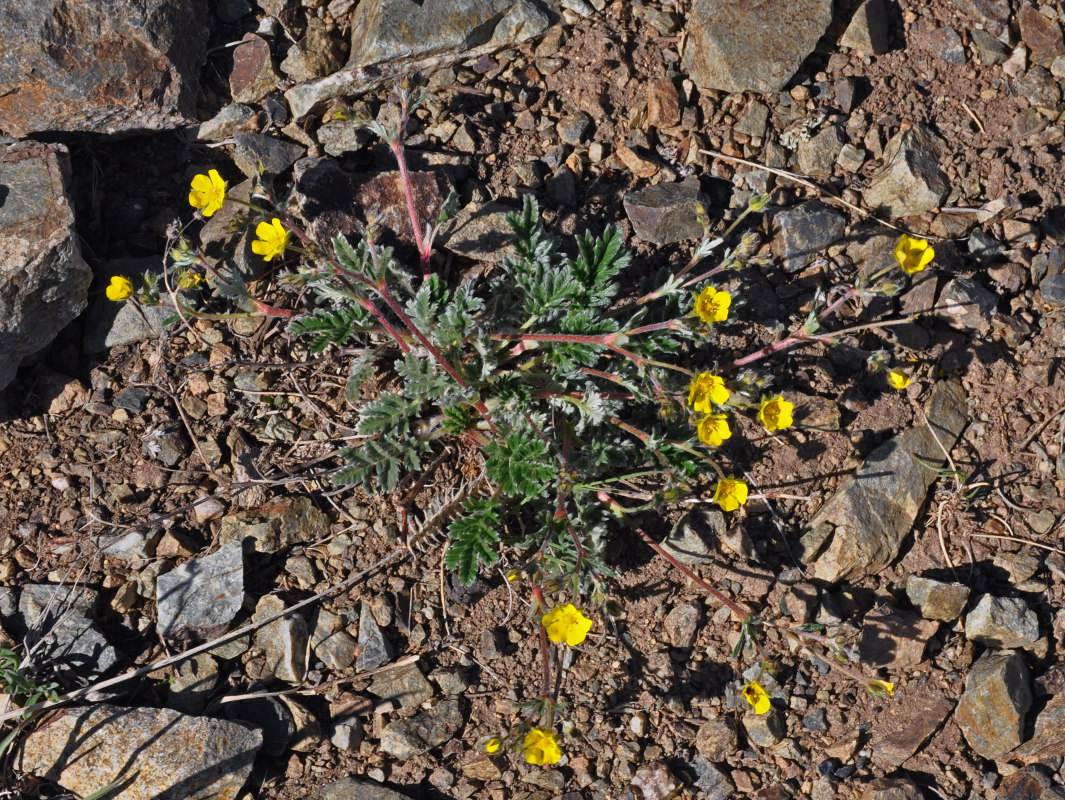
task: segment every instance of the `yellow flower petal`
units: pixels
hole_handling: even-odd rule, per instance
[[[725,387],[723,378],[707,372],[697,374],[690,385],[688,403],[697,413],[712,414],[714,405],[721,406],[728,402],[730,395],[729,390]]]
[[[260,222],[256,229],[256,234],[259,238],[251,243],[251,248],[254,253],[263,256],[264,260],[269,261],[282,254],[288,246],[289,234],[279,219],[273,218],[272,220]]]
[[[762,401],[757,417],[767,430],[771,432],[788,428],[793,424],[792,413],[795,405],[779,396]]]
[[[194,177],[191,182],[192,190],[189,195],[189,202],[191,206],[200,210],[204,217],[210,217],[223,206],[226,194],[227,184],[215,169],[210,169],[207,175],[199,174]]]
[[[929,244],[927,240],[902,234],[896,246],[894,255],[901,269],[908,274],[914,274],[923,270],[930,264],[934,257],[934,250]]]
[[[576,646],[583,642],[592,626],[592,621],[584,616],[573,604],[566,604],[561,606],[556,606],[543,616],[541,621],[544,626],[551,641],[558,643],[565,643],[570,646]]]
[[[731,437],[731,431],[728,422],[728,417],[724,414],[711,414],[704,417],[698,424],[697,430],[699,439],[706,444],[716,447],[721,445],[724,440]]]
[[[731,304],[731,296],[728,292],[720,291],[708,285],[695,299],[695,311],[702,321],[708,324],[726,321],[728,314],[728,310]]]
[[[887,373],[887,379],[892,388],[899,390],[903,390],[909,386],[911,382],[911,377],[901,370],[893,370]]]
[[[717,483],[713,499],[724,511],[729,512],[736,510],[739,506],[745,504],[747,499],[749,490],[747,484],[741,480],[733,478],[722,478]]]
[[[485,745],[485,749],[489,754],[496,753],[500,749],[502,745],[502,740],[497,737],[489,740]]]
[[[756,681],[752,681],[744,686],[741,692],[742,697],[753,707],[756,714],[760,715],[768,712],[771,707],[771,700],[765,689]]]
[[[539,729],[533,729],[525,735],[522,746],[527,763],[538,765],[549,765],[557,763],[561,757],[561,750],[557,743],[553,732]]]
[[[133,293],[133,287],[131,281],[124,277],[116,275],[111,277],[110,284],[106,287],[105,292],[106,297],[111,301],[120,302],[129,298]]]

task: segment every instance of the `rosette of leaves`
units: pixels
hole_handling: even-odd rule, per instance
[[[448,565],[458,569],[462,582],[472,582],[479,565],[496,562],[501,543],[523,549],[543,575],[571,581],[603,571],[609,519],[595,492],[637,481],[651,508],[674,496],[700,469],[683,400],[688,378],[664,365],[694,334],[685,320],[692,298],[670,274],[650,282],[659,292],[653,304],[619,299],[621,273],[631,263],[617,228],[575,238],[574,257],[565,257],[543,227],[535,200],[527,195],[521,212],[507,217],[514,236],[513,251],[486,283],[448,286],[435,274],[420,282],[397,262],[390,250],[338,237],[333,243],[337,269],[305,268],[300,277],[316,290],[320,309],[293,322],[292,331],[314,335],[311,350],[352,343],[362,348],[349,380],[349,398],[358,400],[358,387],[380,363],[391,361],[396,380],[378,396],[361,404],[358,432],[368,438],[342,451],[345,463],[333,476],[334,482],[384,491],[394,490],[407,475],[417,474],[445,437],[462,437],[479,445],[489,492],[466,498],[449,527]],[[368,311],[368,298],[401,336],[382,337],[380,320]]]

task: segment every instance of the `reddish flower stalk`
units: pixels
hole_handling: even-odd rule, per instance
[[[426,241],[421,228],[421,222],[414,196],[412,183],[405,157],[402,135],[389,145],[396,159],[400,174],[413,233],[421,264],[423,278],[428,278],[430,274],[431,241]],[[406,116],[404,113],[403,123],[405,127]]]
[[[532,592],[534,599],[534,612],[537,618],[537,625],[539,630],[540,646],[542,658],[543,697],[548,698],[551,694],[551,676],[548,639],[546,629],[541,620],[545,606],[541,585],[532,585]]]

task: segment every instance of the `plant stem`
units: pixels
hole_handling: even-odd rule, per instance
[[[390,147],[397,162],[416,246],[418,250],[421,264],[423,279],[428,279],[430,272],[430,247],[426,246],[421,227],[421,223],[413,192],[413,188],[405,156],[405,151],[403,141],[403,130],[406,124],[407,114],[404,105],[400,134],[394,141],[389,143]]]
[[[535,612],[537,616],[537,624],[539,631],[542,661],[543,695],[545,699],[549,698],[552,691],[549,646],[546,628],[542,621],[542,612],[545,606],[541,585],[531,587],[535,602]]]

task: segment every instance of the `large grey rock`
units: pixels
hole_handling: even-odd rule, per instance
[[[26,738],[17,755],[16,767],[21,771],[53,781],[82,798],[118,779],[120,788],[106,795],[111,800],[211,800],[236,797],[248,776],[261,743],[260,733],[237,723],[203,717],[189,717],[169,709],[130,709],[101,704],[90,707],[62,710]]]
[[[116,663],[117,654],[93,620],[97,594],[94,590],[78,587],[43,584],[28,584],[23,587],[19,600],[19,611],[33,650],[32,663],[39,667],[46,667],[67,679],[90,680],[100,675]]]
[[[402,762],[446,743],[454,736],[465,721],[460,709],[459,700],[449,699],[439,703],[431,709],[406,719],[400,719],[389,723],[382,732],[380,740],[380,749]]]
[[[852,477],[847,479],[810,522],[810,531],[803,536],[804,559],[810,566],[808,577],[830,582],[875,574],[890,564],[898,554],[903,540],[910,531],[937,474],[917,461],[914,455],[940,462],[943,458],[940,446],[926,424],[920,424],[897,435],[874,450]],[[954,446],[968,419],[964,391],[957,381],[945,381],[936,385],[924,409],[940,443],[948,450]]]
[[[441,246],[452,252],[479,261],[501,264],[505,256],[512,253],[514,234],[506,218],[518,210],[495,201],[480,205],[472,203],[463,208],[442,228],[439,239]]]
[[[367,602],[363,601],[361,605],[358,638],[358,655],[356,665],[356,671],[362,672],[382,666],[388,662],[391,656],[388,643]]]
[[[417,664],[408,664],[386,670],[376,676],[369,688],[370,692],[384,700],[398,700],[402,707],[415,708],[433,697],[433,687],[422,673]]]
[[[315,656],[323,662],[328,669],[335,670],[345,669],[353,664],[359,651],[356,641],[344,628],[343,617],[325,609],[318,609],[315,626],[310,638],[311,646]]]
[[[362,93],[430,61],[437,67],[472,56],[492,52],[508,45],[520,43],[544,33],[552,23],[552,15],[544,11],[543,5],[529,0],[364,0],[357,7],[351,23],[353,35],[349,60],[345,68],[319,80],[296,85],[285,93],[293,116],[298,119],[338,96]]]
[[[221,546],[214,554],[190,559],[172,571],[159,576],[157,583],[158,626],[160,635],[166,640],[174,640],[191,638],[206,639],[224,632],[240,610],[244,600],[243,549],[238,542]]]
[[[800,271],[823,253],[829,246],[843,237],[847,221],[843,215],[819,201],[813,200],[777,213],[773,220],[773,226],[777,233],[772,244],[774,255],[783,260],[785,270],[792,273]]]
[[[926,682],[912,687],[908,686],[899,692],[895,702],[886,704],[882,712],[874,718],[871,738],[869,744],[872,760],[889,772],[901,765],[915,753],[939,728],[954,708],[956,702],[933,685]]]
[[[367,780],[352,778],[346,778],[323,786],[312,796],[310,800],[410,800],[409,796]]]
[[[978,755],[990,759],[998,759],[1021,744],[1025,717],[1032,703],[1028,669],[1021,657],[1016,652],[988,650],[972,666],[965,682],[965,689],[956,709],[955,718],[967,742]]]
[[[1039,637],[1038,617],[1021,598],[1006,598],[984,595],[973,610],[965,618],[965,635],[971,640],[990,647],[1005,648],[1025,647],[1034,643]]]
[[[169,2],[144,2],[140,0],[38,0],[0,4],[0,133],[21,139],[34,132],[86,131],[111,134],[121,132],[171,129],[193,121],[199,69],[205,60],[208,31],[204,21],[208,18],[205,0],[173,0]]]
[[[698,506],[680,520],[662,544],[663,549],[683,564],[696,565],[708,562],[715,551],[715,544],[721,540],[726,531],[724,515],[719,511]]]
[[[727,773],[719,769],[708,759],[701,755],[697,755],[691,760],[691,765],[696,775],[696,780],[694,784],[700,791],[699,797],[709,800],[726,800],[735,793],[735,787]]]
[[[944,147],[943,141],[924,125],[916,125],[891,137],[885,148],[882,168],[872,177],[869,187],[863,192],[863,198],[868,206],[875,211],[895,217],[914,216],[937,208],[947,195],[950,187],[947,178],[939,168],[938,163]]]
[[[908,778],[894,777],[882,777],[874,780],[867,785],[859,800],[925,800],[925,795],[916,783]]]
[[[302,617],[294,613],[268,623],[255,632],[254,644],[264,652],[264,672],[256,676],[262,679],[273,678],[295,684],[302,682],[305,672],[305,660],[309,639],[309,634],[306,623]],[[259,600],[252,620],[258,622],[273,616],[284,610],[285,604],[278,596],[268,595]]]
[[[86,307],[91,271],[82,258],[74,228],[73,208],[67,192],[70,176],[70,168],[67,150],[62,146],[22,141],[0,150],[0,389],[9,385],[22,360],[42,349]],[[0,47],[0,66],[7,59]],[[0,37],[9,35],[4,28],[0,28]],[[0,18],[11,10],[0,10]],[[0,95],[0,104],[8,99]]]
[[[1054,778],[1047,769],[1034,766],[1030,766],[1006,777],[998,787],[995,797],[999,800],[1065,800],[1065,790]]]
[[[703,235],[703,229],[698,220],[697,205],[701,202],[706,203],[706,198],[701,193],[699,182],[695,177],[690,177],[681,182],[652,186],[627,194],[623,201],[625,212],[633,226],[634,232],[640,239],[657,244],[666,244],[698,238]]]
[[[957,277],[948,282],[941,292],[937,308],[937,315],[956,328],[982,334],[988,331],[998,303],[998,297],[969,278]]]
[[[223,517],[218,532],[218,541],[223,544],[248,540],[255,552],[270,553],[298,544],[308,544],[323,538],[328,534],[328,519],[307,497],[280,498],[256,508]]]
[[[945,583],[914,575],[907,578],[906,592],[909,599],[924,617],[928,619],[950,622],[958,619],[965,607],[970,593],[969,587],[958,583]]]
[[[841,46],[853,48],[864,55],[877,55],[885,53],[890,49],[890,20],[885,0],[866,0],[857,8],[840,41]]]
[[[695,0],[688,14],[686,43],[682,57],[682,65],[694,82],[701,88],[735,92],[753,91],[766,93],[780,90],[795,73],[828,28],[832,15],[832,3],[825,0],[752,0],[742,3],[725,0]]]
[[[160,306],[140,306],[130,302],[112,302],[101,292],[93,300],[88,316],[83,342],[84,350],[89,353],[98,353],[113,347],[135,343],[161,335],[166,320],[175,315],[171,308]],[[140,286],[145,273],[161,274],[161,260],[157,257],[141,259],[122,259],[108,263],[102,271],[106,278],[117,275],[129,278],[135,287]]]

